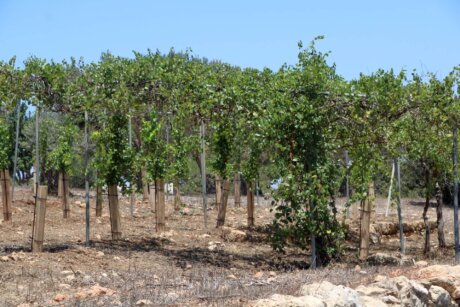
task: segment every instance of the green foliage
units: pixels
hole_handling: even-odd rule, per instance
[[[156,111],[152,111],[149,116],[149,120],[144,120],[142,124],[141,136],[143,144],[142,153],[142,162],[146,165],[147,171],[151,180],[162,178],[166,176],[168,163],[167,159],[166,142],[163,133],[164,129],[164,120],[160,119]]]
[[[10,165],[10,131],[8,126],[6,122],[3,118],[0,117],[0,170],[8,169]]]
[[[128,188],[128,182],[132,182],[133,153],[128,144],[128,133],[127,129],[128,125],[128,116],[125,114],[114,114],[105,120],[106,126],[99,131],[93,132],[92,137],[97,145],[96,150],[96,155],[94,163],[98,173],[98,179],[102,184],[113,185],[120,185],[124,190]]]
[[[76,136],[77,130],[75,126],[69,123],[62,127],[59,131],[58,135],[57,146],[51,151],[50,155],[50,159],[51,167],[55,170],[59,172],[63,172],[70,176],[72,175],[72,171],[71,167],[75,158],[74,145],[74,141]]]
[[[294,243],[305,249],[313,236],[318,244],[318,263],[325,263],[340,255],[343,238],[343,231],[335,216],[334,198],[339,182],[338,166],[334,161],[335,148],[333,123],[337,115],[335,109],[329,105],[330,97],[335,95],[335,84],[341,80],[335,73],[335,67],[326,63],[327,54],[316,51],[313,42],[308,49],[302,50],[299,54],[299,63],[293,67],[286,67],[280,70],[275,81],[279,92],[274,97],[269,116],[269,127],[266,131],[275,148],[274,161],[282,181],[277,191],[273,195],[277,203],[275,217],[273,224],[275,230],[274,241],[274,249],[282,250],[288,238],[294,238]]]
[[[270,70],[242,69],[221,62],[193,56],[189,50],[182,54],[171,49],[166,55],[159,52],[134,53],[134,58],[125,58],[103,53],[99,62],[87,65],[74,59],[58,63],[33,57],[26,60],[24,69],[15,68],[15,58],[6,63],[0,61],[0,93],[1,109],[8,115],[0,120],[0,166],[9,167],[11,163],[14,123],[12,115],[17,102],[22,98],[43,111],[40,132],[41,163],[47,178],[55,171],[71,172],[73,164],[81,167],[84,154],[80,141],[84,126],[88,125],[92,135],[88,153],[97,171],[100,184],[130,186],[141,169],[146,168],[150,179],[182,180],[189,177],[190,155],[199,166],[200,147],[199,128],[202,123],[206,126],[206,155],[213,172],[228,179],[236,172],[241,172],[246,182],[252,184],[264,176],[266,181],[281,180],[281,186],[272,193],[275,200],[275,212],[273,246],[281,252],[289,241],[306,250],[314,237],[319,261],[325,263],[340,255],[343,242],[343,228],[336,218],[335,197],[345,173],[342,157],[346,149],[350,158],[350,183],[354,193],[350,202],[368,199],[367,188],[371,181],[388,181],[392,159],[399,158],[403,167],[411,171],[414,180],[403,173],[403,181],[430,194],[435,182],[451,182],[451,128],[457,123],[459,111],[459,68],[441,80],[430,74],[425,78],[414,72],[410,79],[404,70],[399,72],[380,70],[348,82],[336,74],[335,66],[328,63],[328,53],[323,53],[314,48],[319,36],[305,50],[299,42],[298,63],[292,66],[284,65],[276,73]],[[20,139],[20,168],[30,169],[34,144],[34,118],[23,115]],[[61,125],[60,113],[71,114],[74,125]],[[128,119],[133,123],[134,145],[131,150],[128,138]],[[89,110],[89,121],[85,123],[82,116]]]

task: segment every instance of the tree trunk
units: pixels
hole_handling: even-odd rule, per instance
[[[12,217],[12,204],[11,193],[10,182],[10,178],[8,170],[0,170],[0,180],[2,193],[3,211],[4,221],[11,221]]]
[[[370,222],[371,212],[373,205],[375,193],[374,192],[374,185],[372,181],[368,186],[368,195],[367,199],[361,202],[361,212],[360,223],[361,221],[360,230],[360,241],[359,260],[366,260],[368,256],[369,252],[369,242]]]
[[[149,185],[146,172],[145,169],[142,169],[141,172],[142,187],[143,193],[143,199],[144,201],[149,200]]]
[[[444,228],[443,211],[442,194],[442,190],[439,185],[440,184],[436,184],[436,196],[437,206],[436,210],[437,216],[437,223],[438,239],[438,243],[440,248],[444,248],[446,247],[446,243],[444,233]]]
[[[252,229],[254,226],[254,192],[252,187],[252,183],[248,182],[247,199],[247,214],[248,228]]]
[[[155,182],[156,187],[155,188],[155,193],[156,197],[155,202],[156,206],[155,210],[156,216],[156,230],[159,234],[165,231],[165,202],[164,183],[164,179],[157,179]]]
[[[121,222],[119,210],[118,193],[118,189],[117,185],[112,185],[108,187],[109,208],[110,214],[111,230],[112,236],[112,240],[120,240],[122,235],[121,230]]]
[[[96,217],[100,217],[102,216],[103,204],[102,188],[101,187],[98,183],[96,186]]]
[[[430,241],[430,227],[429,220],[427,214],[430,204],[430,198],[428,190],[428,186],[427,189],[425,203],[424,209],[423,211],[423,215],[422,215],[425,227],[425,240],[424,253],[425,255],[429,254],[431,248]]]
[[[216,192],[216,206],[217,210],[220,210],[221,202],[222,204],[222,180],[220,176],[218,175],[216,175],[215,180],[215,184],[216,184],[215,188]]]
[[[241,207],[241,184],[240,173],[238,172],[236,172],[234,178],[234,201],[235,207]]]
[[[62,196],[63,214],[63,218],[68,218],[70,214],[69,197],[69,189],[68,180],[66,175],[65,172],[61,172],[60,175],[62,190]]]
[[[174,209],[175,211],[179,211],[180,210],[181,202],[180,189],[179,184],[179,180],[176,178],[175,178],[173,183],[174,195]]]
[[[224,180],[223,190],[222,197],[222,201],[218,211],[217,227],[221,227],[225,224],[226,208],[227,208],[228,198],[230,190],[230,180],[226,179],[227,180]]]
[[[38,189],[35,212],[33,229],[32,246],[32,252],[43,252],[44,232],[45,225],[46,207],[46,201],[48,190],[48,186],[39,186]]]

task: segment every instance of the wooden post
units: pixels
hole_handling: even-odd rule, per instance
[[[110,214],[111,229],[112,237],[113,240],[120,240],[122,235],[120,227],[121,227],[121,223],[119,210],[118,195],[118,188],[116,184],[108,187],[109,208]]]
[[[240,173],[238,172],[236,172],[234,178],[234,201],[235,207],[241,207],[241,184]]]
[[[147,179],[147,175],[145,169],[142,169],[141,172],[142,187],[143,193],[143,200],[145,201],[149,200],[149,184]]]
[[[32,242],[32,252],[43,252],[44,232],[45,225],[46,207],[46,200],[48,192],[48,186],[39,186],[38,189],[35,212],[34,222],[34,226]]]
[[[100,217],[102,216],[103,204],[102,188],[101,187],[98,183],[96,186],[96,217]]]
[[[230,180],[226,179],[224,181],[223,188],[222,199],[218,212],[217,227],[222,227],[225,223],[225,219],[227,206],[231,183]]]
[[[69,186],[67,177],[65,173],[66,172],[61,172],[60,175],[62,181],[61,183],[63,191],[62,190],[63,208],[63,218],[68,218],[69,216],[70,211],[69,200],[70,193],[69,192]]]
[[[12,217],[12,202],[11,195],[10,182],[10,178],[8,170],[1,170],[0,173],[0,178],[2,194],[3,210],[4,221],[11,221]]]
[[[401,205],[401,188],[400,171],[400,167],[398,159],[394,159],[394,165],[396,173],[396,177],[397,199],[397,208],[399,224],[400,246],[400,250],[401,254],[405,254],[405,241],[403,227],[403,219]]]
[[[155,203],[156,205],[155,211],[156,215],[156,230],[159,234],[160,233],[165,231],[165,202],[164,183],[164,179],[158,179],[155,181],[156,187],[155,191],[156,197]]]
[[[254,227],[254,202],[254,192],[252,188],[252,185],[249,181],[248,183],[247,194],[247,218],[248,228],[250,228],[250,229]]]
[[[218,175],[215,176],[215,180],[216,188],[215,186],[216,192],[216,207],[218,211],[222,202],[222,180],[220,176]]]
[[[155,212],[156,208],[156,189],[155,182],[151,182],[149,185],[149,201],[151,208],[152,212]]]
[[[366,260],[368,256],[369,252],[370,221],[371,213],[375,195],[374,188],[374,183],[372,182],[368,184],[368,195],[367,199],[361,202],[361,216],[360,221],[361,219],[360,234],[360,239],[359,260]]]
[[[458,264],[460,260],[459,245],[459,232],[458,211],[458,194],[459,190],[458,185],[457,171],[458,163],[458,156],[457,133],[457,123],[455,123],[453,129],[453,196],[454,218],[454,230],[455,252],[455,262]]]
[[[58,197],[63,197],[64,192],[63,181],[63,173],[61,172],[59,172],[58,179]]]
[[[173,183],[174,195],[174,207],[175,211],[179,211],[180,210],[181,202],[180,189],[179,184],[179,180],[176,178],[175,178]]]

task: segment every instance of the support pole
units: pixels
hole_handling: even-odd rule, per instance
[[[39,186],[37,189],[37,197],[36,202],[35,215],[34,219],[35,221],[35,225],[33,233],[32,248],[32,252],[43,252],[44,233],[45,223],[46,210],[47,186]]]
[[[141,171],[143,196],[143,200],[145,201],[149,200],[149,185],[146,172],[144,168]]]
[[[155,180],[156,190],[155,188],[156,200],[156,208],[155,212],[156,216],[156,232],[161,233],[165,231],[165,202],[164,183],[164,179],[160,178],[162,179],[159,179]]]
[[[258,207],[260,205],[259,200],[259,181],[257,178],[256,183],[256,203]]]
[[[8,169],[4,169],[6,170],[0,170],[0,179],[2,195],[4,221],[7,222],[7,221],[11,221],[12,217],[12,202],[11,198],[10,179]]]
[[[69,200],[69,186],[67,177],[65,172],[61,172],[60,175],[61,181],[62,179],[62,183],[61,183],[63,191],[62,190],[63,204],[63,218],[68,218],[69,216],[70,211]]]
[[[235,207],[241,207],[241,184],[240,173],[238,172],[236,172],[234,176],[234,203]]]
[[[118,193],[118,188],[116,184],[108,186],[108,190],[109,206],[111,227],[112,239],[113,240],[120,240],[122,235],[120,227],[121,226],[121,222],[119,210]]]
[[[368,256],[369,252],[370,223],[371,212],[373,205],[375,194],[374,187],[374,183],[370,182],[368,185],[368,195],[366,199],[361,202],[361,215],[360,222],[361,220],[360,231],[360,239],[359,260],[366,260]]]
[[[216,206],[217,210],[220,210],[220,207],[222,203],[222,179],[220,175],[216,175],[215,178],[215,186],[216,194],[215,192],[216,198]]]
[[[39,154],[39,107],[36,108],[35,119],[35,149],[36,153],[35,158],[35,166],[34,170],[35,180],[34,185],[35,191],[35,202],[33,219],[32,228],[32,252],[34,249],[34,244],[36,237],[36,232],[37,208],[39,204],[38,199],[39,199],[38,190],[39,185],[40,181],[40,174],[39,169],[40,171]]]
[[[255,223],[254,222],[254,198],[253,183],[249,181],[248,183],[247,194],[247,218],[248,228],[251,229],[253,228]]]
[[[229,179],[224,179],[223,185],[223,189],[222,198],[221,204],[218,210],[217,227],[218,228],[225,225],[225,221],[226,214],[228,199],[229,194],[231,187],[230,183],[231,184]]]
[[[395,173],[395,164],[393,161],[392,165],[392,169],[391,173],[390,184],[387,201],[387,206],[385,214],[385,218],[386,217],[390,214],[389,213],[391,202],[392,187]]]
[[[14,201],[14,194],[16,179],[17,166],[18,152],[19,140],[20,120],[20,116],[21,102],[18,102],[17,109],[16,128],[15,143],[14,164],[13,169],[12,180],[11,197],[13,203]]]
[[[90,246],[90,210],[89,187],[89,171],[88,167],[89,163],[89,150],[88,127],[88,113],[89,112],[85,111],[85,209],[86,231],[86,246]]]
[[[154,181],[149,184],[149,201],[151,208],[152,212],[155,212],[156,210],[156,188],[155,181]]]
[[[130,197],[130,213],[132,217],[134,215],[134,211],[135,193],[133,181],[135,181],[132,179],[130,183],[131,192]],[[129,147],[132,151],[133,144],[132,143],[132,127],[131,116],[129,116],[128,127],[129,133],[128,138],[129,136]]]
[[[401,192],[400,169],[400,166],[397,157],[394,161],[395,171],[396,169],[397,190],[397,205],[398,215],[399,225],[400,245],[400,250],[401,254],[405,254],[405,243],[403,227],[403,220],[401,206],[401,196],[400,198]]]
[[[203,205],[204,225],[206,229],[207,227],[207,206],[206,175],[206,171],[205,150],[205,128],[204,123],[202,120],[200,127],[201,149],[200,163],[201,165],[201,185],[202,199]]]
[[[345,157],[346,175],[345,193],[346,199],[346,203],[348,203],[350,199],[349,179],[349,159],[348,152],[349,151],[345,150]],[[348,205],[346,208],[346,218],[350,218],[351,216],[350,209]]]
[[[458,155],[457,132],[457,123],[455,123],[453,129],[453,186],[453,190],[454,220],[454,225],[455,247],[455,262],[458,264],[460,260],[459,247],[459,233],[458,210],[458,179],[457,175],[458,159]]]
[[[97,183],[96,190],[96,217],[101,217],[102,215],[102,205],[103,203],[102,190],[101,186],[98,184]]]

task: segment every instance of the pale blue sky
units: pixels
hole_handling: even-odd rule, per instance
[[[220,60],[244,67],[268,68],[277,69],[285,62],[291,64],[296,62],[298,40],[303,40],[305,45],[316,35],[325,35],[326,39],[319,44],[318,48],[323,51],[332,51],[331,60],[336,62],[339,73],[349,79],[357,77],[359,72],[370,73],[379,68],[416,69],[421,72],[434,72],[442,77],[460,62],[460,0],[436,0],[326,1],[239,1],[199,1],[81,0],[77,1],[53,0],[0,0],[0,60],[6,60],[15,54],[20,62],[31,55],[58,60],[72,56],[83,57],[87,62],[97,60],[101,52],[108,50],[117,55],[132,56],[131,50],[144,52],[148,48],[167,52],[171,46],[180,51],[190,47],[196,55]]]

